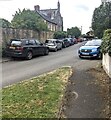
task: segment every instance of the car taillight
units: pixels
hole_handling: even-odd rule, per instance
[[[16,50],[18,50],[22,51],[23,49],[23,47],[16,47]]]

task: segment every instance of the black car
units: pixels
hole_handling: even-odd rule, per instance
[[[33,56],[40,55],[47,55],[49,54],[49,50],[47,46],[45,46],[42,42],[41,44],[38,40],[34,39],[11,39],[7,45],[6,52],[7,56],[14,57],[24,57],[29,60],[32,59]]]
[[[70,46],[70,41],[69,43],[68,39],[64,38],[66,39],[60,39],[58,40],[62,43],[62,47],[65,48]]]

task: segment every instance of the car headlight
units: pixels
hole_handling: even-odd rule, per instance
[[[92,49],[92,52],[96,52],[98,50],[96,49]]]

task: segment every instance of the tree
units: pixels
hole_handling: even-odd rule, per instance
[[[11,23],[7,20],[2,18],[0,18],[0,27],[4,28],[8,28],[11,27]]]
[[[98,38],[102,38],[104,31],[104,30],[109,29],[111,28],[111,2],[107,2],[107,3],[101,5],[97,8],[95,9],[93,13],[92,24],[92,28],[94,31],[95,36],[100,37]]]
[[[73,37],[74,36],[78,38],[81,34],[81,32],[78,27],[73,27],[69,29],[68,27],[67,31],[67,35],[71,35]]]
[[[57,39],[61,39],[67,37],[67,33],[64,31],[57,31],[56,33],[55,31],[53,38]]]
[[[13,27],[13,28],[28,29],[32,30],[41,31],[48,30],[47,27],[47,26],[42,19],[36,12],[29,10],[27,10],[23,9],[22,11],[19,9],[18,13],[17,10],[14,16],[12,21],[11,22],[11,23]]]
[[[107,52],[111,57],[111,29],[106,29],[108,30],[105,30],[102,40],[103,40],[101,45],[101,49],[102,53],[106,54]]]

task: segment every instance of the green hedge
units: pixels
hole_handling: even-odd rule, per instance
[[[104,41],[102,41],[101,50],[103,54],[104,54],[108,53],[110,57],[111,55],[111,29],[106,29],[108,30],[105,30],[102,40]]]

